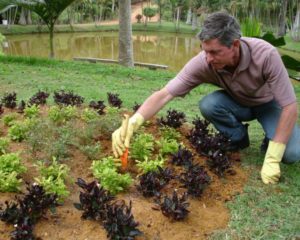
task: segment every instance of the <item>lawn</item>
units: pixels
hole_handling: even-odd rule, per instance
[[[84,97],[86,105],[90,100],[105,100],[107,92],[118,93],[123,101],[123,106],[129,109],[136,103],[141,103],[154,91],[164,86],[168,80],[175,76],[175,73],[164,71],[153,71],[139,68],[131,69],[115,65],[91,64],[87,63],[49,60],[40,60],[32,58],[0,57],[0,98],[6,92],[17,92],[18,100],[26,100],[39,90],[45,90],[51,92],[61,89],[71,90]],[[270,186],[263,184],[260,179],[260,169],[264,156],[259,150],[259,146],[263,137],[262,129],[257,122],[251,122],[249,130],[251,145],[248,149],[241,152],[242,165],[250,174],[250,178],[242,193],[236,196],[234,200],[227,203],[231,213],[231,219],[227,228],[216,232],[211,238],[216,239],[296,239],[296,236],[300,236],[300,164],[288,165],[282,165],[282,178],[279,184]],[[199,99],[216,88],[206,85],[197,88],[184,98],[177,99],[168,104],[159,114],[164,114],[170,108],[186,112],[189,121],[200,114],[197,106]],[[300,85],[294,82],[295,89],[299,103],[300,95]]]

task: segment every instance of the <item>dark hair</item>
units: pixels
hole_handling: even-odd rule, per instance
[[[235,39],[240,39],[241,35],[240,25],[238,23],[236,19],[232,16],[225,12],[217,12],[208,16],[203,25],[202,28],[201,32],[197,35],[200,40],[204,41],[212,39],[219,39],[220,43],[228,47],[230,47]]]

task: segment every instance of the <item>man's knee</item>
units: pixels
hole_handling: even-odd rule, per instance
[[[204,117],[209,119],[213,114],[215,111],[217,107],[220,102],[219,101],[218,92],[216,92],[209,94],[202,98],[199,102],[199,108],[202,115]]]
[[[300,151],[298,149],[288,148],[287,148],[284,154],[282,162],[286,164],[290,164],[300,161]]]

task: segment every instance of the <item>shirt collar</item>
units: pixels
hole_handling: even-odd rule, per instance
[[[240,54],[241,54],[240,58],[240,61],[237,69],[239,72],[244,70],[247,69],[250,63],[250,52],[249,48],[246,43],[242,40],[240,40],[240,51],[241,49]]]

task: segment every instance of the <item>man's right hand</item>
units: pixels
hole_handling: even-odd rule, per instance
[[[129,116],[125,114],[122,123],[121,127],[116,130],[112,135],[112,146],[113,152],[116,158],[120,157],[124,152],[126,148],[129,148],[130,140],[134,132],[142,125],[144,121],[144,117],[139,113],[135,113],[130,119]]]

